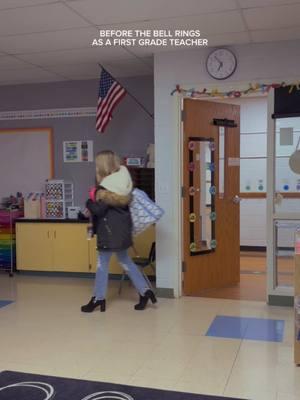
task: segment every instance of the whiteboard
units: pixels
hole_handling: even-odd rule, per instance
[[[24,195],[34,191],[44,191],[45,180],[53,177],[53,160],[52,137],[52,130],[49,128],[29,128],[21,129],[0,129],[0,199],[20,192]]]

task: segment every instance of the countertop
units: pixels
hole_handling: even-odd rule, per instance
[[[23,218],[19,218],[14,221],[17,223],[81,223],[85,224],[89,223],[89,220],[68,219],[49,219],[51,218],[43,219],[35,219]]]

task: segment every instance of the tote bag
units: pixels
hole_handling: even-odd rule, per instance
[[[164,212],[158,205],[151,200],[145,192],[139,189],[135,188],[132,193],[132,200],[130,204],[130,211],[132,219],[133,225],[133,235],[136,235],[144,231],[146,228],[155,223],[161,218]]]

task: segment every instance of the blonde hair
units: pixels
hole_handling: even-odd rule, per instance
[[[108,150],[104,151],[102,151],[97,154],[95,159],[96,169],[96,180],[99,185],[103,179],[104,178],[109,175],[113,173],[118,171],[120,168],[121,163],[120,159],[118,155],[112,151]]]

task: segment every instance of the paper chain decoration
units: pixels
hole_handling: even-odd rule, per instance
[[[194,89],[196,88],[187,89],[181,88],[180,85],[176,85],[176,87],[171,93],[172,96],[176,93],[183,94],[190,97],[194,98],[211,97],[218,97],[225,98],[223,97],[232,98],[238,98],[249,94],[258,92],[263,93],[268,93],[272,87],[274,89],[283,87],[290,86],[289,91],[290,95],[294,90],[300,90],[300,81],[290,84],[283,82],[279,83],[265,84],[255,83],[257,84],[249,84],[248,89],[242,90],[234,90],[223,92],[218,90],[217,88],[209,91],[205,88],[201,91]]]

